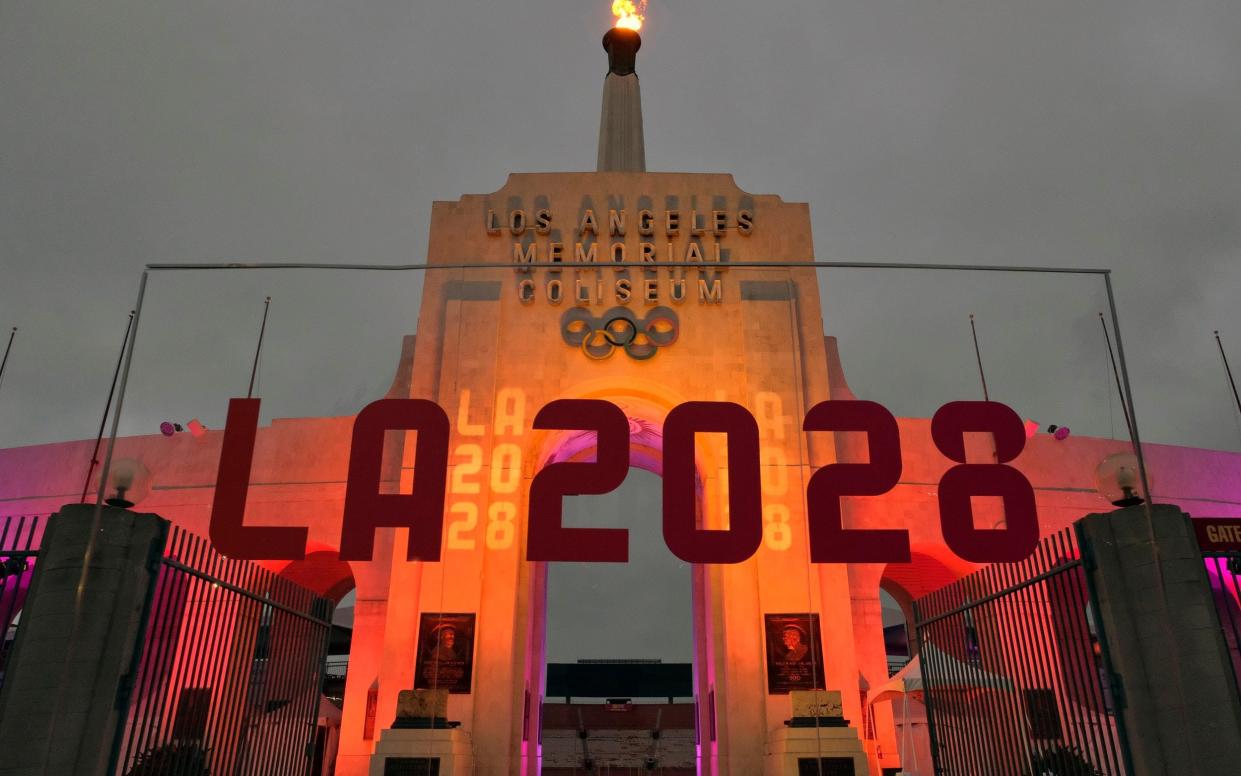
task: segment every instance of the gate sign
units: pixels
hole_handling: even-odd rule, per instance
[[[663,427],[663,535],[672,554],[689,563],[740,563],[753,556],[764,539],[758,424],[747,408],[732,402],[690,401],[671,409]],[[424,399],[382,399],[367,406],[356,417],[353,430],[339,554],[342,560],[371,560],[376,528],[408,528],[408,560],[440,561],[450,429],[449,417],[439,405]],[[937,486],[941,525],[946,544],[961,558],[977,563],[1014,562],[1027,558],[1037,544],[1039,533],[1033,488],[1021,471],[1008,465],[1023,449],[1026,437],[1022,420],[1008,406],[996,402],[960,401],[942,406],[932,418],[931,435],[937,449],[957,464],[947,469]],[[596,460],[546,463],[529,484],[527,561],[627,562],[628,532],[622,529],[565,527],[561,521],[564,496],[608,493],[623,483],[630,465],[630,424],[621,407],[602,399],[559,399],[546,404],[535,416],[532,428],[594,433]],[[896,418],[877,402],[833,399],[811,406],[801,427],[807,433],[857,431],[867,436],[869,454],[867,463],[834,463],[818,468],[807,481],[806,497],[810,560],[816,563],[888,563],[910,561],[909,532],[899,529],[848,529],[842,523],[841,496],[882,496],[898,483],[903,466]],[[244,526],[243,520],[261,400],[232,399],[229,406],[210,523],[210,537],[217,550],[230,557],[256,560],[303,559],[308,528]],[[710,530],[699,525],[696,500],[695,439],[700,432],[726,435],[728,528]],[[387,431],[416,431],[413,486],[411,493],[379,493],[385,435]],[[970,500],[977,495],[1001,498],[1007,523],[1003,529],[977,529]],[[993,436],[995,454],[993,463],[966,463],[965,434],[982,432]]]
[[[1241,518],[1195,518],[1192,522],[1196,533],[1199,546],[1204,552],[1241,552]]]

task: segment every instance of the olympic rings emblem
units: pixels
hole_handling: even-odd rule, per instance
[[[617,348],[622,348],[630,358],[641,361],[653,358],[660,348],[673,344],[679,336],[679,318],[674,310],[665,306],[653,307],[644,318],[638,318],[630,308],[618,306],[608,310],[597,318],[586,309],[579,307],[570,308],[561,316],[561,333],[566,344],[581,348],[584,354],[593,360],[602,360],[611,356]]]

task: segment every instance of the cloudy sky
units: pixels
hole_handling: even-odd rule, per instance
[[[513,1],[291,0],[184,2],[0,0],[0,331],[21,327],[0,393],[0,447],[93,435],[141,267],[147,262],[282,261],[405,263],[423,260],[431,201],[496,190],[508,172],[593,169],[604,56],[598,39],[610,21],[606,0]],[[650,170],[733,172],[742,188],[811,204],[817,258],[1113,268],[1142,429],[1152,440],[1241,451],[1241,430],[1210,331],[1221,329],[1236,368],[1241,360],[1241,6],[1228,0],[1040,0],[842,0],[651,0],[640,61]],[[842,271],[822,275],[827,330],[838,335],[853,389],[912,416],[978,393],[966,315],[976,311],[992,394],[1030,417],[1099,435],[1117,434],[1119,421],[1096,315],[1106,301],[1097,281]],[[387,386],[403,335],[415,328],[418,277],[233,273],[153,276],[123,431],[150,433],[160,419],[221,421],[226,397],[244,391],[263,294],[276,296],[261,382],[266,413],[284,415],[349,414]]]
[[[430,201],[498,189],[509,171],[592,169],[604,57],[598,41],[610,18],[605,0],[423,3],[397,0],[164,3],[0,0],[0,330],[21,326],[0,396],[0,446],[85,437],[93,433],[141,266],[147,262],[282,261],[405,263],[424,259]],[[983,2],[653,0],[640,56],[650,169],[733,172],[744,189],[811,203],[817,258],[1112,267],[1143,429],[1152,440],[1237,450],[1241,433],[1210,332],[1218,327],[1241,367],[1241,46],[1241,5],[1224,1]],[[839,336],[853,386],[907,414],[926,414],[945,400],[977,392],[966,315],[976,312],[993,392],[1028,416],[1106,436],[1118,423],[1096,315],[1104,300],[1097,281],[838,272],[824,274],[826,328]],[[154,276],[125,429],[148,432],[161,418],[219,420],[225,395],[244,389],[263,294],[276,296],[264,374],[265,411],[278,415],[350,413],[387,383],[402,335],[415,328],[417,276]]]

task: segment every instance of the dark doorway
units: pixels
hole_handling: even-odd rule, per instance
[[[625,564],[549,563],[547,587],[547,683],[542,717],[542,773],[547,776],[590,773],[637,774],[654,773],[672,776],[696,773],[693,684],[694,620],[690,566],[671,554],[662,537],[662,480],[657,474],[634,468],[619,489],[604,495],[566,499],[564,514],[565,526],[626,528],[629,532],[629,562]]]

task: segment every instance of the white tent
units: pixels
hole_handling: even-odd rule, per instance
[[[902,716],[900,751],[900,760],[903,772],[910,762],[908,758],[910,733],[909,710],[909,698],[921,702],[924,696],[924,687],[919,658],[916,656],[885,683],[876,688],[873,695],[868,698],[870,704],[887,701],[895,701],[899,698],[901,702]],[[918,766],[915,746],[913,767]]]
[[[1012,682],[1005,677],[992,674],[956,659],[930,644],[924,644],[920,654],[911,659],[903,668],[886,682],[875,689],[869,700],[870,704],[901,699],[903,716],[901,750],[902,767],[906,765],[910,730],[908,703],[910,698],[923,703],[925,689],[922,667],[924,662],[930,669],[936,691],[968,692],[978,690],[1013,690]],[[917,766],[915,749],[915,768]]]
[[[886,682],[878,686],[869,697],[869,703],[874,703],[893,700],[900,698],[912,696],[916,699],[921,699],[924,689],[920,661],[916,656]]]

